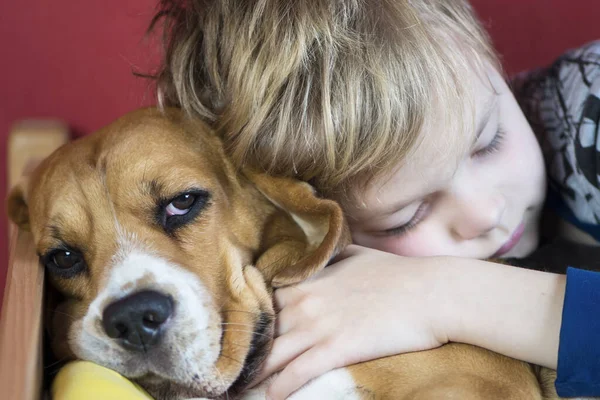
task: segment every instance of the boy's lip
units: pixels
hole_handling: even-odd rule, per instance
[[[492,257],[493,258],[499,257],[504,254],[508,253],[512,248],[514,248],[521,238],[524,232],[524,228],[525,226],[524,222],[521,222],[514,231],[509,239]]]

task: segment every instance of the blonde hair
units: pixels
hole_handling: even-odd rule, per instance
[[[460,0],[277,0],[236,1],[231,0],[162,0],[153,24],[163,20],[166,48],[164,63],[158,77],[159,104],[181,107],[189,113],[210,122],[224,139],[230,154],[238,164],[249,164],[276,174],[294,176],[312,183],[324,194],[350,188],[358,182],[390,172],[418,143],[420,133],[429,118],[446,118],[445,124],[460,124],[465,105],[470,99],[465,77],[473,67],[496,59],[490,42],[467,1]],[[447,109],[446,115],[435,115],[434,103]]]

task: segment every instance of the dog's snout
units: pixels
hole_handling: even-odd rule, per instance
[[[162,332],[161,327],[173,312],[173,304],[171,298],[155,291],[141,291],[128,296],[113,303],[106,307],[103,313],[103,324],[105,331],[109,337],[120,340],[121,345],[127,349],[137,351],[145,351],[150,347],[158,343]]]

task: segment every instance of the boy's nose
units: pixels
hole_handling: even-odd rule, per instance
[[[506,202],[502,196],[496,195],[475,195],[473,196],[456,196],[455,201],[456,213],[451,225],[452,233],[460,240],[470,240],[486,234],[490,232],[500,224],[506,206]]]

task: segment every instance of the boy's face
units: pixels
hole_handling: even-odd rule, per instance
[[[361,245],[406,256],[423,256],[446,255],[477,258],[525,256],[537,247],[539,218],[545,196],[546,182],[544,164],[539,144],[512,94],[498,72],[490,71],[488,80],[482,80],[474,71],[473,76],[475,90],[474,117],[471,111],[466,113],[466,121],[474,120],[475,129],[467,134],[445,131],[443,126],[433,126],[426,129],[423,143],[391,176],[373,181],[361,195],[362,203],[347,206],[354,242]],[[459,139],[449,141],[447,134]]]

